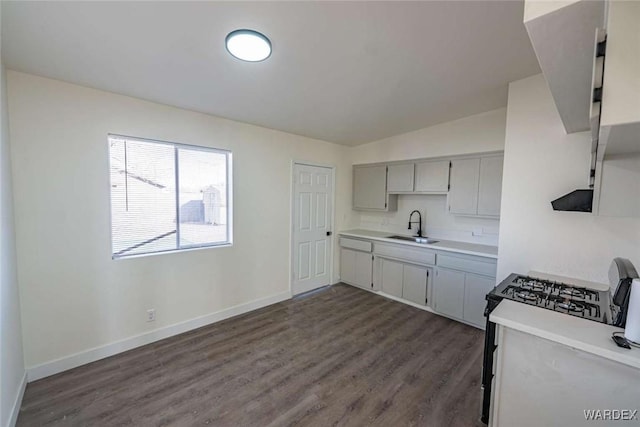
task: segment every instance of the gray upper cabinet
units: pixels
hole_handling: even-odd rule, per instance
[[[414,192],[414,163],[407,163],[405,164],[394,164],[388,166],[387,185],[387,192],[392,193]]]
[[[396,197],[390,198],[387,192],[387,165],[359,165],[353,167],[353,208],[357,210],[366,210],[379,211],[396,210]]]
[[[483,157],[480,161],[480,177],[479,182],[478,205],[477,211],[478,215],[489,216],[500,216],[502,180],[504,156],[497,156],[495,157]]]
[[[481,154],[462,156],[446,159],[422,159],[384,164],[365,164],[353,166],[353,209],[369,211],[396,211],[398,194],[448,194],[448,211],[454,215],[500,217],[503,166],[503,155],[496,153]]]
[[[423,161],[415,164],[415,192],[421,192],[446,193],[449,188],[449,176],[450,162],[447,160],[441,160],[437,161]]]
[[[451,161],[450,182],[451,187],[449,193],[449,211],[454,214],[473,215],[477,215],[478,199],[478,194],[480,170],[480,158],[472,158],[470,159],[455,159]]]
[[[503,155],[497,155],[478,158],[452,160],[450,175],[449,210],[452,214],[478,216],[489,216],[496,217],[500,215],[503,166]]]
[[[439,160],[435,161],[422,161],[414,163],[392,164],[388,165],[387,191],[390,193],[446,193],[449,188],[449,168],[450,164],[449,160]]]

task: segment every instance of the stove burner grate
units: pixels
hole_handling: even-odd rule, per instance
[[[519,291],[521,292],[514,292],[514,296],[530,301],[535,301],[539,298],[536,294],[529,292],[523,291]]]
[[[582,304],[569,301],[566,301],[562,302],[558,302],[554,305],[559,308],[574,312],[582,312],[586,309],[585,308]]]
[[[605,323],[609,323],[611,316],[609,305],[610,300],[608,292],[595,290],[563,283],[515,274],[511,274],[490,292],[486,297],[490,304],[503,299],[508,299],[518,302],[572,316]]]
[[[584,297],[585,295],[581,290],[573,288],[564,288],[559,291],[560,295],[565,295],[577,297]]]

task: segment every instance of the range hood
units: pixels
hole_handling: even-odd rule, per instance
[[[551,202],[553,209],[557,211],[592,212],[594,189],[577,189]]]

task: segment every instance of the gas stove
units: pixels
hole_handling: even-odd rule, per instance
[[[487,305],[485,311],[486,323],[482,378],[482,389],[483,396],[481,420],[486,424],[488,421],[490,408],[494,358],[494,354],[496,347],[496,325],[490,321],[489,315],[502,300],[506,299],[586,319],[592,321],[609,324],[613,324],[610,291],[599,291],[555,281],[515,274],[511,274],[486,295]]]
[[[511,274],[486,295],[487,305],[485,311],[486,322],[482,378],[482,411],[481,420],[486,424],[489,418],[491,400],[492,380],[494,376],[494,354],[497,347],[496,334],[496,324],[490,321],[490,315],[503,299],[507,299],[577,317],[592,321],[624,327],[626,319],[631,282],[638,277],[638,273],[629,260],[617,258],[613,261],[609,274],[611,290],[615,289],[613,296],[610,290],[602,291],[555,281],[554,276],[544,275],[546,279],[516,274]],[[559,329],[563,326],[558,324]]]
[[[500,301],[504,298],[550,310],[555,311],[590,320],[605,323],[611,323],[610,302],[609,292],[593,290],[582,287],[578,287],[563,283],[516,274],[512,274],[503,281],[487,296],[488,300]]]

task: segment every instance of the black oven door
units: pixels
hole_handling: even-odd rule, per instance
[[[485,309],[486,324],[485,333],[481,391],[482,389],[482,405],[481,420],[484,424],[488,424],[490,409],[492,387],[492,383],[494,368],[494,354],[497,347],[495,343],[496,331],[496,324],[489,321],[490,314],[500,302],[500,300],[491,298],[491,295],[487,295],[487,305]]]

